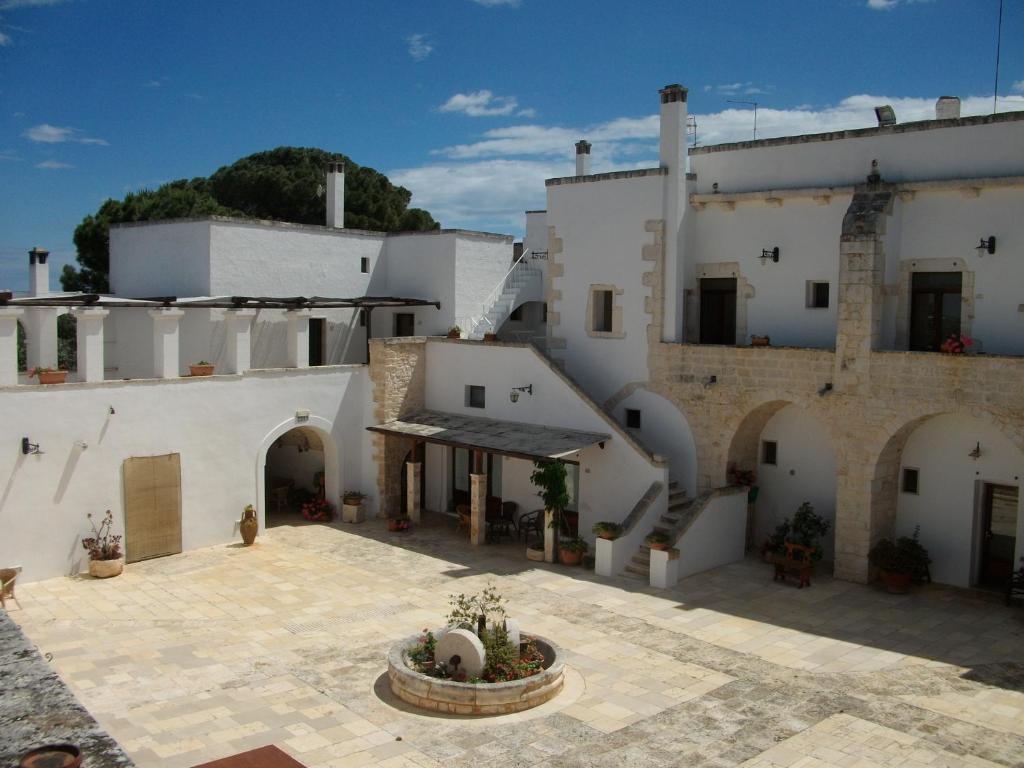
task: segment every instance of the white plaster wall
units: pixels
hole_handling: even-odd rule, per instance
[[[577,393],[551,369],[547,362],[531,348],[491,344],[437,341],[427,343],[426,407],[433,410],[602,433],[612,435],[603,448],[593,446],[580,452],[580,487],[579,494],[580,534],[593,545],[592,525],[599,520],[622,521],[654,481],[667,482],[667,470],[652,463],[616,432],[608,417]],[[468,383],[486,387],[486,409],[465,407],[465,387]],[[511,387],[533,384],[535,394],[521,396],[517,403],[511,403],[508,395]],[[523,493],[523,507],[531,501],[514,469],[510,493]]]
[[[393,314],[411,312],[416,316],[416,335],[442,335],[455,323],[455,297],[457,236],[453,233],[430,233],[397,235],[388,237],[386,255],[389,266],[389,281],[385,295],[441,301],[441,310],[430,307],[402,308],[394,310],[378,309],[372,312],[374,338],[394,336]]]
[[[761,462],[760,442],[758,448],[757,481],[760,490],[755,507],[755,543],[760,544],[783,519],[793,517],[801,504],[806,501],[813,505],[816,513],[831,522],[831,530],[824,540],[824,560],[832,560],[834,556],[836,478],[836,460],[830,437],[820,422],[797,406],[789,404],[769,420],[761,434],[761,441],[772,440],[777,442],[777,465],[767,465]]]
[[[456,255],[454,269],[454,318],[464,318],[483,314],[483,306],[497,286],[505,277],[512,266],[513,246],[511,237],[506,239],[459,236],[456,241]],[[468,323],[460,322],[464,330],[468,330]]]
[[[1024,119],[996,124],[940,128],[900,133],[882,132],[875,135],[826,141],[795,141],[787,144],[690,154],[690,171],[697,174],[697,192],[710,194],[716,181],[722,193],[815,186],[833,186],[863,183],[871,168],[871,160],[878,159],[883,180],[898,181],[1014,175],[1024,173]]]
[[[931,576],[934,581],[964,587],[970,586],[974,581],[972,562],[979,543],[976,528],[977,511],[975,503],[977,484],[985,482],[1019,487],[1024,471],[1024,455],[992,425],[965,416],[946,414],[927,420],[910,435],[902,455],[901,468],[910,466],[919,470],[919,495],[898,492],[896,536],[912,536],[915,526],[920,525],[920,541],[927,548],[932,559]],[[1015,561],[1024,555],[1024,511],[1019,507]],[[980,442],[981,457],[975,461],[967,455]]]
[[[563,252],[553,257],[564,266],[564,274],[553,282],[561,297],[549,310],[559,312],[559,324],[550,331],[554,337],[566,339],[566,349],[553,354],[565,361],[570,375],[582,382],[591,396],[601,403],[627,382],[646,376],[647,362],[646,329],[651,317],[645,312],[644,299],[651,291],[642,282],[642,274],[653,269],[655,263],[642,260],[643,246],[653,242],[654,234],[645,230],[645,222],[662,218],[662,176],[648,176],[552,186],[548,188],[548,223],[556,228],[556,236],[562,239]],[[591,284],[613,284],[624,292],[615,298],[615,305],[622,308],[624,338],[593,338],[587,335],[588,321],[586,314],[589,291]]]
[[[525,234],[523,240],[524,249],[536,253],[546,253],[549,249],[547,222],[547,211],[526,211],[526,219]],[[542,286],[546,278],[548,258],[536,258],[528,257],[527,261],[531,267],[540,269],[542,273]]]
[[[1019,355],[1024,354],[1024,265],[1024,188],[984,190],[978,198],[965,197],[957,191],[917,193],[913,200],[902,204],[900,257],[904,260],[931,258],[962,259],[975,276],[974,316],[971,334],[982,342],[985,353]],[[997,236],[997,251],[992,255],[976,249],[980,237]]]
[[[327,424],[336,443],[340,488],[358,486],[371,495],[371,510],[377,508],[375,471],[366,430],[370,387],[366,367],[340,367],[287,372],[266,372],[191,380],[110,382],[53,388],[25,387],[0,389],[0,421],[9,435],[30,437],[46,453],[24,457],[15,447],[15,437],[0,464],[0,515],[5,531],[0,540],[0,562],[23,565],[27,582],[77,572],[86,564],[79,537],[88,532],[86,513],[113,509],[118,533],[123,531],[122,462],[129,457],[181,453],[183,546],[186,550],[238,540],[236,523],[245,504],[256,504],[263,468],[257,466],[259,453],[275,428],[293,423],[296,410],[309,409],[319,425]]]
[[[819,206],[811,199],[786,200],[782,207],[771,207],[762,203],[738,203],[733,211],[722,210],[719,206],[709,205],[702,211],[690,211],[687,220],[694,231],[693,244],[684,256],[693,266],[690,287],[697,305],[699,296],[701,265],[737,261],[741,275],[747,278],[755,293],[747,301],[747,337],[736,341],[748,345],[750,334],[769,335],[773,346],[790,346],[834,348],[838,297],[839,248],[842,220],[850,200],[850,195],[834,196],[829,205]],[[806,307],[806,283],[809,279],[830,283],[829,308],[813,309]],[[759,257],[762,250],[780,247],[780,262],[762,261]]]
[[[210,258],[211,224],[209,220],[183,220],[177,221],[148,223],[144,225],[111,226],[109,275],[111,292],[126,298],[140,298],[165,295],[185,297],[208,295],[211,289]]]
[[[697,468],[696,446],[692,431],[684,416],[674,404],[657,394],[642,389],[635,392],[615,407],[614,415],[625,428],[627,409],[639,409],[641,413],[641,428],[628,430],[648,449],[663,456],[668,462],[670,478],[678,481],[691,497],[696,494]]]
[[[746,496],[742,493],[729,493],[712,499],[677,544],[679,552],[679,579],[743,559],[745,555],[746,509]]]
[[[543,508],[543,502],[535,487],[530,480],[534,467],[533,462],[509,457],[504,457],[502,464],[502,501],[514,501],[518,506],[519,515]],[[581,525],[581,534],[590,531],[583,531]]]

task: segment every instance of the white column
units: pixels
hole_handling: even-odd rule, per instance
[[[251,368],[251,326],[256,313],[255,309],[230,309],[225,312],[226,344],[227,359],[224,372],[231,374],[240,374]]]
[[[49,307],[32,307],[26,308],[24,322],[26,336],[27,366],[29,370],[38,367],[48,367],[55,368],[57,364],[57,308]]]
[[[98,308],[79,308],[71,311],[76,320],[77,346],[77,380],[81,382],[95,382],[104,380],[104,320],[109,314],[109,310]]]
[[[9,386],[18,384],[17,349],[17,328],[18,320],[22,313],[21,309],[6,307],[0,307],[0,386]]]
[[[175,308],[149,310],[148,313],[153,320],[153,374],[154,378],[170,379],[179,377],[180,364],[179,359],[179,323],[184,314],[184,310]]]
[[[680,341],[683,318],[683,260],[685,256],[680,247],[682,223],[687,208],[686,181],[686,164],[687,88],[674,84],[661,89],[660,130],[660,165],[668,171],[664,179],[663,208],[664,230],[664,267],[663,280],[664,304],[662,340],[667,342]]]
[[[471,486],[470,490],[471,496],[471,526],[470,537],[471,545],[478,546],[486,543],[486,517],[487,495],[487,474],[470,474]]]
[[[305,368],[309,366],[309,322],[311,309],[287,310],[288,332],[288,350],[287,367],[296,368]]]

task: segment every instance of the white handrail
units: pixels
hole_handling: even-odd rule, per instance
[[[467,331],[467,335],[473,335],[482,321],[487,321],[489,325],[494,326],[487,318],[487,314],[490,308],[504,290],[507,280],[518,267],[523,264],[526,258],[533,251],[525,249],[513,263],[511,267],[487,296],[481,306],[482,313],[480,318],[470,318],[474,325]]]

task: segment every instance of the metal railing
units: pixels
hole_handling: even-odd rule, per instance
[[[466,331],[467,337],[471,337],[478,329],[483,322],[495,330],[494,325],[487,316],[490,310],[498,299],[504,292],[510,279],[516,271],[526,263],[527,258],[531,257],[532,250],[524,250],[520,256],[516,258],[508,272],[498,282],[485,299],[481,306],[481,316],[472,316],[468,318]]]

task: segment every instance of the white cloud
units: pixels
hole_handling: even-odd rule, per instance
[[[1012,90],[1020,92],[1024,92],[1024,79],[1017,81],[1012,84]]]
[[[50,6],[69,2],[69,0],[0,0],[0,10],[6,11],[24,7],[35,7]]]
[[[457,93],[452,96],[442,105],[438,109],[442,112],[459,112],[473,117],[510,115],[516,112],[518,116],[529,117],[535,116],[535,111],[531,109],[519,110],[517,98],[510,96],[495,96],[490,90],[485,89],[464,94]]]
[[[7,46],[11,44],[12,38],[7,34],[0,29],[0,46]]]
[[[50,159],[36,164],[35,168],[53,170],[69,169],[74,167],[73,165]]]
[[[520,3],[520,0],[471,0],[476,4],[487,7],[496,7],[500,6],[519,7]]]
[[[151,79],[143,83],[143,87],[151,89],[155,88],[159,88],[168,82],[168,77],[159,77],[161,78]]]
[[[0,151],[0,162],[9,161],[19,161],[20,159],[15,152],[4,150],[6,151]]]
[[[81,131],[75,128],[54,126],[44,123],[26,130],[22,135],[32,141],[40,143],[62,143],[71,142],[84,144],[105,146],[109,143],[102,139],[90,137],[80,136]]]
[[[867,0],[867,7],[876,10],[890,10],[894,8],[898,5],[906,4],[932,2],[932,0]]]
[[[433,45],[426,34],[420,33],[409,35],[406,39],[408,46],[408,53],[415,61],[421,61],[427,58],[433,50]]]

